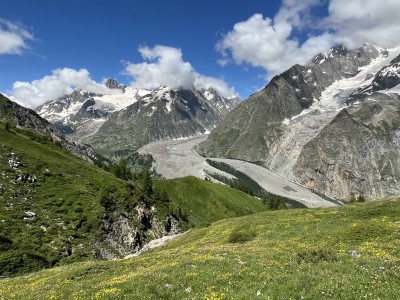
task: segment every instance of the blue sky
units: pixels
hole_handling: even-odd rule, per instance
[[[243,98],[263,87],[273,75],[278,74],[295,63],[305,63],[313,56],[338,43],[357,46],[365,42],[371,42],[390,47],[397,44],[400,34],[396,15],[400,8],[397,0],[388,0],[385,9],[375,0],[310,0],[298,1],[294,0],[182,1],[164,1],[160,0],[144,1],[96,1],[86,0],[32,1],[12,0],[1,5],[0,18],[0,90],[19,102],[34,107],[50,97],[80,86],[80,82],[93,89],[106,78],[111,77],[125,84],[153,86],[158,84],[177,85],[195,82],[198,86],[207,86],[214,83],[226,93],[237,92]],[[382,35],[382,28],[390,30],[390,34]],[[348,15],[349,9],[360,10],[352,15]],[[170,80],[175,73],[179,74],[174,82]],[[53,92],[44,91],[48,86]],[[18,86],[17,81],[24,82]]]

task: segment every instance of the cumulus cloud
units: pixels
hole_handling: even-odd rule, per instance
[[[255,14],[245,21],[235,24],[232,30],[227,33],[216,43],[216,48],[222,57],[218,62],[222,65],[232,62],[239,64],[249,64],[256,67],[261,67],[266,70],[268,79],[297,63],[304,64],[317,54],[326,51],[331,47],[337,44],[343,44],[350,47],[357,47],[367,42],[386,47],[392,47],[400,44],[400,24],[398,20],[398,11],[400,11],[400,2],[396,0],[388,0],[383,4],[375,0],[330,0],[328,4],[328,15],[323,18],[317,15],[313,15],[314,8],[322,3],[317,0],[284,0],[280,9],[274,18],[265,17],[261,14]],[[295,36],[298,32],[308,35],[305,41],[300,42]]]
[[[356,47],[366,42],[372,43],[384,47],[393,47],[400,45],[400,25],[399,20],[400,2],[397,0],[387,0],[383,2],[372,0],[354,0],[350,1],[342,0],[331,0],[328,7],[329,15],[324,21],[327,28],[334,30],[338,40],[350,46]]]
[[[31,82],[24,82],[18,81],[14,83],[11,91],[10,98],[20,104],[30,108],[35,108],[40,105],[49,100],[55,99],[70,93],[75,89],[79,88],[94,93],[111,93],[116,91],[108,89],[105,85],[98,83],[91,78],[88,70],[84,69],[77,70],[68,68],[61,69],[52,70],[52,74]]]
[[[30,49],[27,42],[33,39],[33,35],[22,25],[0,18],[0,54],[22,54],[24,50]]]
[[[197,73],[190,63],[183,60],[181,49],[159,45],[152,48],[146,47],[140,47],[139,51],[144,61],[141,63],[127,63],[124,72],[133,78],[131,86],[141,88],[154,88],[160,86],[167,86],[173,89],[182,87],[187,88],[195,87],[199,89],[212,87],[218,90],[224,96],[230,96],[236,93],[234,89],[228,86],[224,79],[205,76]]]

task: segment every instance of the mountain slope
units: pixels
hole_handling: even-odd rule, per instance
[[[400,208],[400,200],[390,200],[365,203],[318,210],[292,210],[269,212],[221,221],[206,228],[192,230],[169,244],[131,259],[101,263],[92,262],[51,269],[23,277],[0,280],[0,295],[5,298],[32,299],[62,298],[67,299],[83,298],[126,299],[254,299],[319,299],[323,298],[338,299],[357,299],[361,298],[382,299],[398,299],[400,295],[400,246],[398,236]]]
[[[369,64],[373,58],[377,57],[379,53],[375,48],[367,47],[358,50],[350,51],[342,47],[337,47],[325,56],[318,56],[307,66],[296,65],[280,75],[273,78],[269,84],[263,89],[238,105],[210,135],[209,139],[199,147],[200,152],[210,157],[222,157],[243,159],[252,161],[267,160],[274,145],[283,134],[285,130],[283,122],[298,115],[304,110],[309,108],[320,97],[323,90],[338,79],[356,74],[359,67]]]
[[[0,256],[0,264],[1,274],[17,273],[26,272],[64,262],[88,259],[93,256],[97,248],[94,242],[102,240],[101,226],[104,209],[100,203],[100,195],[105,182],[114,186],[119,190],[126,190],[123,183],[112,175],[86,163],[70,154],[41,135],[33,131],[21,130],[6,131],[0,123],[1,146],[0,151],[1,184],[0,191],[0,217],[2,224],[0,228],[0,236],[9,243]]]
[[[366,44],[362,49],[350,50],[343,47],[335,47],[328,54],[316,56],[307,66],[295,66],[273,79],[263,90],[246,100],[229,114],[225,119],[210,135],[208,140],[199,146],[199,152],[207,156],[237,158],[255,162],[259,162],[280,175],[314,189],[320,193],[345,200],[361,194],[368,199],[391,197],[398,194],[400,185],[397,161],[400,157],[398,131],[400,120],[397,80],[398,76],[398,57],[400,49],[383,50]],[[363,140],[363,131],[359,131],[359,122],[368,127],[370,140],[368,151],[379,151],[366,159],[358,149],[365,145],[357,143]],[[357,122],[346,123],[352,127],[339,129],[335,118],[344,107]],[[354,133],[347,143],[334,151],[328,147],[330,141],[340,140],[341,130]],[[372,164],[373,168],[361,167],[362,171],[358,180],[354,182],[345,174],[353,171],[354,166],[360,164]],[[322,130],[329,131],[330,129],[336,132],[329,135],[331,140],[322,139]],[[338,156],[349,158],[341,161],[341,167],[332,167]],[[393,164],[387,178],[384,166]],[[376,166],[374,158],[381,162],[381,166]],[[368,171],[377,174],[369,176]]]
[[[108,259],[125,256],[135,252],[150,240],[178,232],[188,226],[186,218],[192,221],[191,227],[209,223],[210,217],[206,211],[195,211],[190,201],[181,206],[181,200],[171,195],[170,200],[147,185],[142,180],[124,181],[107,172],[76,157],[50,140],[44,135],[33,130],[12,128],[7,130],[0,122],[0,275],[25,273],[51,266],[95,259]],[[226,217],[258,212],[267,208],[257,200],[227,188],[192,180],[192,189],[201,191],[200,197],[189,191],[187,195],[209,205],[220,206],[219,201],[224,201],[225,209],[213,213],[212,220],[219,220]],[[175,184],[160,184],[167,193]],[[220,192],[221,197],[207,197],[216,191]]]
[[[400,185],[400,171],[399,148],[378,135],[362,123],[351,116],[344,108],[331,122],[320,131],[318,135],[304,146],[294,167],[294,173],[299,180],[306,183],[310,188],[320,191],[324,191],[328,195],[333,195],[344,200],[350,195],[355,198],[366,195],[370,196],[381,195],[392,197],[399,195]]]
[[[199,179],[195,177],[190,176],[184,178],[156,181],[155,185],[158,189],[168,191],[168,195],[174,203],[190,214],[189,220],[192,225],[204,225],[222,219],[240,216],[265,211],[267,206],[257,199],[235,189],[230,188],[226,186]]]
[[[80,158],[92,163],[97,160],[96,154],[92,148],[84,144],[75,141],[64,136],[58,129],[32,110],[21,106],[0,94],[0,121],[5,124],[8,122],[10,126],[16,126],[19,128],[26,128],[35,130],[46,135],[51,140],[58,143],[62,147]]]

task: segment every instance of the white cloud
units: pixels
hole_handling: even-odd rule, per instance
[[[182,87],[185,88],[190,88],[194,86],[197,88],[208,88],[212,87],[218,90],[223,96],[230,96],[236,93],[234,89],[228,86],[223,79],[205,76],[197,73],[189,62],[185,62],[182,57],[182,53],[181,49],[159,45],[152,48],[146,47],[138,48],[144,62],[140,63],[127,63],[124,72],[133,78],[131,86],[141,88],[152,88],[165,85],[173,89]]]
[[[221,53],[222,57],[218,62],[222,65],[232,62],[239,64],[249,64],[256,67],[261,67],[266,70],[268,79],[285,70],[296,63],[304,64],[317,54],[326,51],[331,47],[340,43],[350,47],[358,47],[367,42],[386,47],[392,47],[400,44],[400,22],[398,22],[398,13],[400,9],[400,2],[396,0],[389,0],[381,3],[375,0],[330,0],[328,4],[328,16],[323,19],[317,15],[313,15],[313,9],[322,3],[317,0],[284,0],[278,13],[274,18],[264,17],[260,14],[255,14],[245,21],[235,24],[232,30],[223,36],[216,46],[217,51]],[[306,34],[316,28],[320,31],[317,35],[310,35],[302,44],[293,36],[297,31]]]
[[[265,18],[260,14],[255,14],[246,21],[235,24],[233,30],[226,34],[222,40],[218,42],[216,48],[223,55],[224,64],[229,57],[237,64],[248,63],[255,67],[261,67],[268,71],[268,78],[277,74],[297,63],[304,63],[308,61],[310,57],[324,51],[332,45],[331,36],[327,34],[316,37],[310,37],[308,41],[300,45],[296,39],[290,38],[293,28],[291,24],[284,19],[279,22],[275,22],[269,18]]]
[[[17,24],[4,19],[0,18],[0,54],[22,54],[24,50],[30,49],[27,43],[28,41],[33,40],[33,35],[22,25]]]
[[[52,74],[31,82],[24,82],[18,81],[13,84],[13,86],[10,97],[13,101],[30,108],[35,108],[40,105],[49,100],[55,99],[70,93],[75,89],[79,88],[94,93],[112,93],[116,91],[108,89],[105,85],[95,82],[90,76],[89,72],[85,69],[78,70],[67,68],[57,69],[52,71]]]
[[[329,15],[325,21],[327,27],[334,30],[338,39],[342,42],[349,46],[357,47],[363,43],[368,42],[384,47],[392,47],[400,45],[400,24],[399,19],[400,1],[396,0],[387,0],[383,2],[374,0],[331,0],[328,7]]]

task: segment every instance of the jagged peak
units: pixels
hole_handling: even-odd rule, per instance
[[[112,89],[119,89],[123,91],[124,92],[126,88],[127,87],[123,84],[118,83],[115,79],[109,78],[104,83],[107,88]]]

